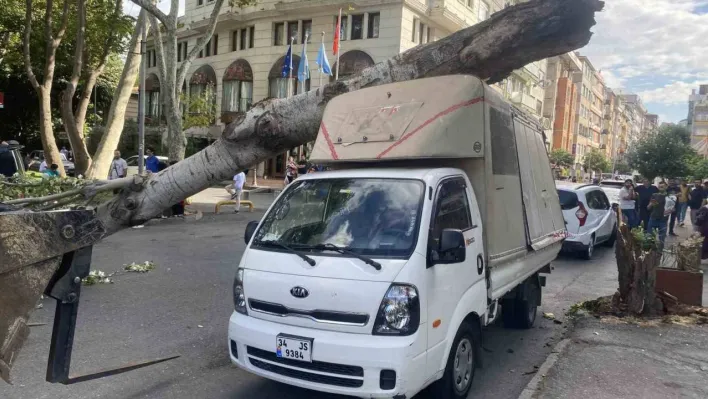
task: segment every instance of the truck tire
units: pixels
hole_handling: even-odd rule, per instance
[[[516,293],[513,297],[502,300],[502,317],[505,328],[526,329],[531,328],[534,324],[536,319],[538,306],[541,302],[542,289],[538,281],[538,277],[535,276],[528,279],[516,289]]]
[[[431,386],[431,390],[435,399],[461,399],[466,398],[471,387],[472,383],[479,360],[478,339],[472,327],[467,323],[463,323],[460,327],[454,340],[449,354],[447,363],[443,377]]]

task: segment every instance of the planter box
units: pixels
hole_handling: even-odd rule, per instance
[[[689,305],[702,306],[703,282],[703,272],[696,272],[682,271],[677,269],[661,268],[657,268],[655,291],[660,292],[666,292],[676,297],[682,303]]]

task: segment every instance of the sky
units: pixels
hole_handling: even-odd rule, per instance
[[[604,10],[596,15],[597,24],[592,28],[593,36],[588,45],[579,50],[581,54],[589,57],[595,68],[600,69],[607,85],[623,93],[635,93],[640,95],[649,112],[658,114],[661,122],[677,122],[687,117],[688,97],[693,89],[698,89],[699,83],[708,84],[708,47],[705,43],[708,37],[708,0],[606,0]],[[124,4],[124,11],[136,16],[140,8],[128,0]],[[165,11],[169,10],[171,0],[160,0],[157,6]],[[180,0],[180,15],[184,13],[184,0]]]
[[[677,122],[687,117],[688,97],[693,89],[698,89],[699,83],[708,84],[708,47],[706,43],[708,36],[708,0],[606,0],[604,11],[596,15],[597,24],[592,28],[593,36],[587,46],[579,50],[581,55],[588,56],[595,68],[600,69],[607,85],[624,93],[635,93],[640,95],[649,112],[658,114],[661,122]]]

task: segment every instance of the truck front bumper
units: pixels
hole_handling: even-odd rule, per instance
[[[229,352],[232,363],[249,372],[276,381],[308,389],[337,394],[371,398],[412,397],[422,389],[431,376],[426,376],[426,354],[419,333],[406,337],[387,337],[319,330],[275,323],[247,316],[234,312],[229,320]],[[280,334],[285,334],[313,339],[312,363],[287,360],[275,357],[276,336]]]

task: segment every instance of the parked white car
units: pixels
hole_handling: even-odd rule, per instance
[[[609,198],[600,186],[589,184],[557,184],[557,189],[566,225],[567,237],[562,247],[566,251],[579,253],[584,259],[591,259],[594,253],[595,247],[600,244],[604,244],[608,246],[613,246],[616,238],[616,231],[617,223],[616,216]]]

